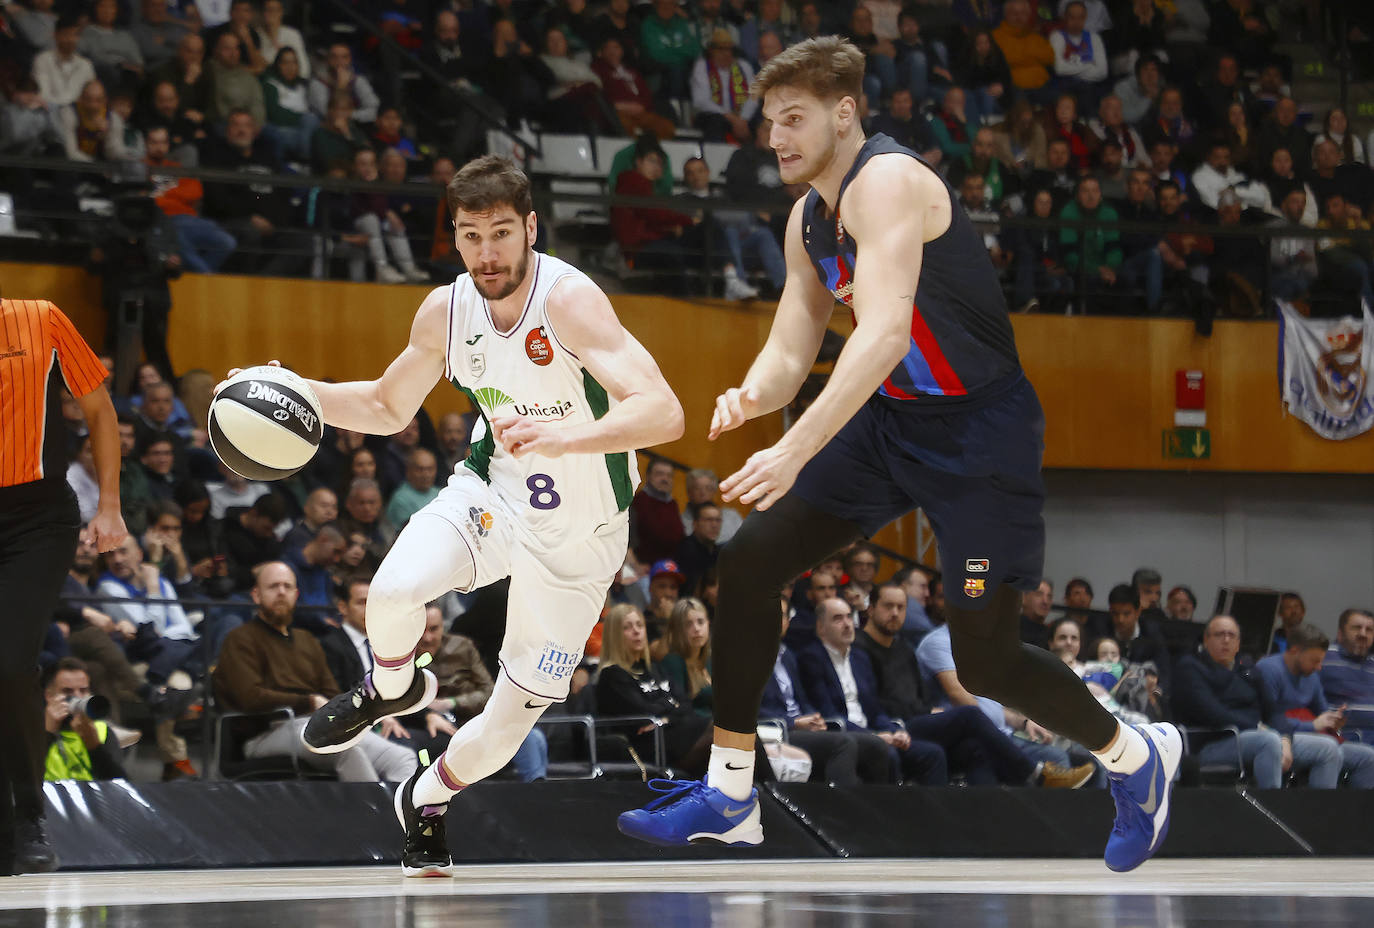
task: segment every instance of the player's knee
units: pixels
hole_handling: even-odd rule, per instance
[[[423,609],[427,602],[417,578],[405,576],[403,570],[389,569],[384,564],[373,579],[368,589],[367,604],[367,617],[380,616],[384,617],[412,613],[418,609]]]

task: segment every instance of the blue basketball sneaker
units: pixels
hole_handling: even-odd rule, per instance
[[[1133,870],[1156,853],[1166,837],[1169,823],[1171,791],[1182,753],[1182,736],[1172,724],[1160,723],[1135,727],[1148,743],[1149,756],[1140,769],[1130,774],[1109,773],[1110,788],[1118,812],[1106,846],[1105,861],[1110,870],[1121,872]]]
[[[752,790],[748,800],[737,801],[701,781],[687,780],[654,779],[647,782],[650,788],[662,794],[643,808],[624,812],[618,818],[618,828],[624,834],[659,846],[683,846],[694,843],[713,841],[732,846],[759,845],[763,840],[757,790]]]

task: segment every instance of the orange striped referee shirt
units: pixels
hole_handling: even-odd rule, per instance
[[[42,480],[65,481],[67,453],[63,443],[57,376],[61,377],[74,397],[83,397],[101,385],[108,372],[66,316],[50,301],[0,299],[0,489]]]

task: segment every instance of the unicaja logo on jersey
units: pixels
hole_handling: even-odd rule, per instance
[[[560,401],[553,404],[515,404],[515,414],[537,419],[555,421],[564,419],[574,411],[575,407],[573,401]]]
[[[473,395],[486,414],[491,417],[497,408],[504,405],[514,404],[514,399],[497,388],[489,387],[484,387],[475,391]]]
[[[247,399],[257,400],[276,405],[281,408],[273,414],[278,420],[286,417],[277,413],[284,412],[296,417],[307,431],[313,432],[317,420],[315,414],[307,407],[268,385],[258,381],[249,381]]]

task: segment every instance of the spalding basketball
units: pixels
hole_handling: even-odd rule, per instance
[[[317,395],[303,379],[285,368],[264,365],[246,369],[235,375],[215,397],[210,406],[208,429],[211,445],[222,462],[235,473],[249,480],[269,481],[288,477],[304,467],[314,455],[323,436],[322,409]]]

